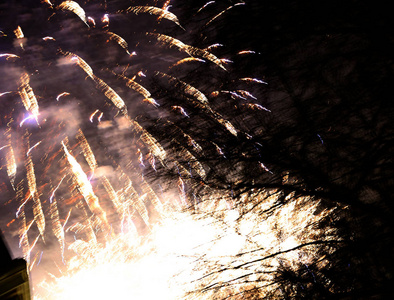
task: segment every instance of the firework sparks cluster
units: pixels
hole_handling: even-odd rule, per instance
[[[225,52],[225,46],[210,41],[211,28],[227,13],[244,6],[246,2],[214,1],[203,3],[191,13],[201,24],[185,20],[170,11],[181,9],[172,1],[150,1],[144,5],[135,1],[113,1],[44,1],[32,11],[31,19],[42,18],[43,33],[24,26],[23,21],[13,29],[1,31],[0,42],[9,47],[0,55],[1,74],[8,74],[0,86],[1,124],[0,152],[1,158],[1,195],[8,213],[2,226],[19,235],[19,245],[34,281],[34,291],[36,299],[108,298],[123,292],[138,299],[154,299],[152,288],[163,299],[211,299],[215,297],[281,297],[280,283],[274,284],[282,266],[307,268],[312,263],[325,266],[336,232],[332,227],[322,228],[319,221],[334,218],[336,208],[322,209],[319,200],[285,193],[277,189],[256,189],[233,196],[232,187],[224,189],[212,182],[223,171],[234,186],[241,180],[235,171],[250,166],[232,165],[230,148],[241,140],[257,150],[246,116],[253,113],[258,120],[272,112],[254,93],[268,84],[262,78],[240,77],[232,67],[233,61],[258,54],[249,48],[233,54]],[[274,174],[260,157],[252,164],[257,176]],[[107,289],[92,289],[93,284]],[[199,42],[191,39],[199,34]]]

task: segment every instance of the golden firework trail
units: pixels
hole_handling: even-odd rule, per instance
[[[206,96],[200,91],[187,83],[180,80],[165,73],[157,72],[157,74],[163,77],[168,79],[169,82],[174,84],[178,89],[182,90],[185,94],[189,95],[198,100],[197,106],[203,109],[207,113],[212,116],[215,120],[226,128],[229,132],[235,136],[237,136],[237,131],[233,125],[229,121],[224,119],[220,114],[212,110],[208,104],[208,100]]]
[[[67,10],[72,12],[75,14],[89,27],[88,23],[87,25],[87,20],[86,15],[84,10],[77,2],[73,1],[64,1],[57,7],[62,10]]]
[[[52,221],[52,230],[59,243],[60,249],[61,249],[62,261],[64,262],[65,239],[65,235],[64,230],[59,218],[59,214],[56,197],[52,197],[52,200],[50,204],[50,210],[49,214]],[[55,192],[54,190],[53,195]]]
[[[157,107],[161,105],[157,102],[156,101],[155,99],[151,98],[147,98],[143,99],[144,102],[148,102],[149,103],[155,107]]]
[[[221,91],[215,91],[211,93],[215,96],[219,95],[219,93],[229,94],[234,98],[238,98],[244,100],[246,100],[246,98],[237,93],[238,92],[223,90],[219,90]]]
[[[122,176],[127,182],[126,186],[126,190],[129,190],[133,196],[132,199],[133,200],[132,205],[136,208],[138,212],[144,220],[147,225],[149,220],[148,214],[148,210],[147,212],[145,205],[141,200],[145,198],[151,202],[156,211],[162,216],[164,212],[164,207],[156,193],[145,179],[142,174],[139,176],[140,182],[140,187],[142,191],[142,195],[138,197],[138,196],[129,177],[122,171]],[[136,175],[138,172],[133,166],[129,165],[129,167]]]
[[[186,112],[183,107],[179,106],[172,106],[171,108],[174,110],[178,110],[181,114],[187,117],[189,117],[189,116]]]
[[[66,96],[71,94],[67,92],[64,92],[60,94],[56,97],[57,102],[58,101],[59,101],[61,97]]]
[[[36,97],[29,83],[30,82],[30,78],[28,74],[26,73],[21,74],[20,83],[19,93],[26,110],[30,112],[35,119],[38,125],[39,106]]]
[[[256,78],[244,77],[246,78],[240,78],[239,80],[243,81],[252,82],[264,84],[268,84],[268,83],[260,79]]]
[[[88,164],[92,171],[94,171],[98,166],[96,159],[92,150],[81,129],[79,129],[77,133],[77,138],[81,145],[83,154]]]
[[[66,155],[67,160],[71,167],[71,170],[74,176],[73,177],[77,185],[80,192],[84,198],[89,208],[93,214],[97,215],[100,220],[104,225],[104,230],[109,228],[108,220],[107,220],[105,211],[101,207],[99,203],[99,199],[97,197],[94,193],[92,186],[82,168],[75,158],[71,155],[63,141],[62,142],[63,149]]]
[[[93,117],[100,111],[97,109],[91,114],[89,119],[92,124],[93,121]]]
[[[27,154],[27,158],[25,163],[27,174],[26,173],[28,184],[29,192],[33,200],[33,212],[35,221],[42,239],[44,239],[45,227],[45,218],[41,202],[37,188],[33,162],[30,154]]]
[[[155,158],[154,155],[153,156],[151,152],[149,152],[149,154],[148,159],[149,163],[154,170],[157,171]]]
[[[172,68],[188,62],[200,62],[205,63],[205,60],[199,58],[191,57],[186,57],[188,58],[184,58],[176,62],[176,63],[169,67],[170,70]]]
[[[71,215],[72,209],[74,208],[70,208],[70,209],[66,217],[62,227],[63,227],[63,232],[65,227],[66,226]]]
[[[172,0],[169,0],[165,1],[165,2],[162,7],[163,10],[168,10],[168,9],[171,5],[170,4]]]
[[[32,115],[30,115],[28,116],[21,121],[19,125],[19,127],[22,127],[25,122],[34,118]]]
[[[13,148],[11,144],[11,134],[8,134],[7,140],[8,138],[8,145],[7,145],[1,148],[8,148],[4,151],[6,151],[6,164],[7,174],[10,180],[10,182],[13,188],[14,188],[15,181],[15,177],[17,172],[17,166],[15,158],[15,156]]]
[[[265,171],[270,173],[273,174],[271,170],[270,170],[261,162],[259,162],[260,165],[263,170],[265,170]]]
[[[222,47],[225,45],[218,43],[214,43],[216,44],[213,44],[209,46],[204,49],[205,51],[209,51],[213,49],[220,48],[218,47]]]
[[[124,198],[122,208],[121,215],[123,221],[131,217],[128,211],[129,207],[135,208],[138,213],[141,217],[147,226],[151,225],[150,224],[148,211],[143,201],[143,197],[140,197],[137,192],[133,186],[132,182],[128,176],[121,170],[121,177],[125,182],[124,188],[120,194]],[[127,223],[133,223],[131,219]]]
[[[141,94],[144,98],[144,100],[148,101],[150,103],[155,106],[159,106],[155,100],[151,97],[151,93],[145,88],[134,80],[134,78],[128,78],[122,75],[116,74],[114,73],[117,77],[122,79],[122,80],[126,81],[126,86]],[[140,75],[141,76],[145,77],[145,75],[140,71],[138,74]],[[143,74],[144,75],[141,75],[139,74]]]
[[[251,54],[255,54],[256,52],[252,50],[243,50],[239,52],[238,51],[238,55]]]
[[[20,213],[21,213],[21,211],[25,205],[28,201],[29,199],[30,201],[31,195],[28,196],[30,197],[26,197],[26,199],[24,201],[18,208],[15,215],[16,215],[17,219],[18,218]]]
[[[216,116],[216,120],[226,128],[229,132],[235,136],[237,136],[238,133],[234,126],[229,121],[222,118],[216,112],[217,118]]]
[[[76,64],[80,67],[81,67],[90,78],[94,80],[94,76],[93,71],[89,64],[85,63],[87,62],[77,55],[70,52],[64,52],[60,50],[60,53],[69,58],[71,62],[77,63]]]
[[[138,76],[142,77],[146,77],[145,73],[141,71],[140,71],[136,74],[138,74]],[[135,78],[132,79],[135,80]]]
[[[183,166],[178,162],[176,161],[175,160],[174,165],[179,176],[185,178],[191,178],[192,176],[192,174]]]
[[[179,154],[182,158],[183,159],[187,161],[190,165],[197,173],[200,177],[204,179],[206,177],[206,173],[202,165],[197,159],[194,155],[192,155],[190,151],[185,148],[181,146],[180,147]]]
[[[24,35],[22,30],[20,26],[18,26],[17,29],[14,30],[14,33],[17,39],[20,40],[20,44],[19,42],[20,47],[24,50]]]
[[[101,79],[95,75],[94,76],[93,70],[82,58],[77,55],[73,54],[69,52],[61,52],[62,54],[71,59],[71,61],[76,62],[85,72],[96,84],[98,88],[102,91],[107,98],[112,101],[112,102],[119,110],[125,114],[127,114],[127,109],[125,104],[122,98],[107,84]]]
[[[176,15],[168,11],[168,10],[165,8],[169,6],[165,4],[162,9],[157,7],[149,6],[134,6],[130,7],[125,11],[127,12],[131,12],[135,14],[144,13],[148,13],[152,15],[156,15],[160,17],[158,18],[163,18],[173,22],[184,30],[185,30],[181,25]]]
[[[138,159],[141,166],[145,167],[145,165],[143,159],[143,155],[140,149],[138,147],[137,154],[139,154],[139,158]]]
[[[257,100],[257,98],[252,94],[248,91],[244,90],[237,90],[236,92],[241,95],[245,98],[249,97],[255,100]]]
[[[215,147],[218,153],[219,154],[225,158],[226,158],[223,151],[216,143],[212,142],[211,142]]]
[[[129,51],[128,50],[128,43],[120,36],[112,32],[107,32],[107,35],[109,35],[109,39],[112,40],[113,40],[117,43],[125,50],[128,55],[131,55]]]
[[[122,211],[122,204],[115,190],[108,179],[104,176],[103,175],[100,179],[111,200],[118,212],[119,213],[123,212]]]
[[[244,5],[246,4],[244,2],[240,2],[228,7],[228,8],[222,11],[218,14],[216,15],[208,21],[205,25],[206,26],[207,26],[231,9],[237,6]]]
[[[30,254],[29,249],[30,251],[30,246],[27,233],[34,221],[32,220],[28,226],[26,223],[26,218],[24,210],[19,216],[20,221],[21,225],[19,228],[19,245],[22,249],[24,254],[24,257],[28,265],[30,264]]]
[[[88,20],[90,24],[91,23],[93,26],[94,28],[96,25],[96,24],[95,20],[91,17],[89,17],[91,16],[87,17],[87,22]]]
[[[43,2],[49,4],[47,5],[53,6],[53,5],[50,0],[43,0]]]
[[[102,80],[96,76],[94,74],[92,69],[85,61],[75,54],[62,52],[63,55],[70,58],[74,61],[95,81],[97,85],[103,92],[106,97],[111,100],[114,105],[120,110],[129,122],[132,128],[141,134],[141,140],[150,148],[152,153],[162,161],[164,161],[166,155],[164,150],[154,137],[152,136],[142,127],[136,121],[129,118],[127,114],[127,109],[125,104],[122,98],[110,87]],[[120,76],[127,81],[126,85],[131,88],[132,88],[146,96],[150,96],[150,93],[144,88],[130,79],[123,77],[125,76],[117,75]],[[154,103],[155,103],[154,99],[149,97],[144,99],[150,99]]]
[[[30,152],[40,144],[41,144],[42,141],[37,142],[36,144],[29,148],[26,154],[26,156],[29,156]]]
[[[100,121],[101,123],[101,120],[103,116],[103,114],[105,113],[101,112],[97,119],[99,123]]]
[[[253,103],[247,103],[249,104],[245,104],[250,108],[252,109],[263,110],[269,112],[270,112],[272,111],[264,107],[259,104]]]
[[[101,89],[106,97],[111,100],[114,105],[120,110],[129,121],[132,128],[141,134],[141,139],[151,150],[152,154],[164,161],[166,156],[165,151],[153,136],[152,136],[142,127],[135,120],[131,120],[127,115],[127,109],[125,104],[122,98],[110,87],[101,79],[94,75],[92,68],[82,59],[78,56],[74,54],[70,53],[63,53],[66,57],[70,57],[72,60],[76,61],[79,66],[95,81],[99,89]],[[143,94],[148,93],[142,86],[134,85],[130,79],[128,79],[127,84],[131,87],[133,87]],[[150,97],[145,99],[151,99]]]
[[[152,202],[153,206],[157,212],[161,215],[164,213],[164,209],[163,205],[158,197],[151,187],[145,180],[144,178],[141,178],[142,184],[141,183],[141,188],[144,194],[140,197],[145,197],[145,196]]]
[[[186,198],[187,200],[185,189],[185,185],[181,177],[179,177],[178,182],[178,186],[181,202],[182,206],[186,206],[187,204]]]
[[[193,147],[194,151],[201,152],[203,151],[202,147],[188,134],[184,132],[181,128],[177,126],[172,122],[168,120],[167,121],[168,125],[169,124],[176,135],[181,135],[184,139],[185,140],[179,142],[181,143],[185,143],[190,146]]]
[[[140,134],[140,138],[148,147],[153,155],[159,158],[162,163],[163,163],[166,158],[167,155],[165,150],[164,149],[156,139],[146,130],[136,121],[129,118],[128,119],[129,123],[131,126],[131,128]]]
[[[125,103],[121,97],[109,86],[104,81],[97,77],[98,76],[92,75],[94,76],[94,80],[96,83],[99,89],[101,89],[105,96],[112,101],[112,102],[119,110],[125,114],[127,113],[127,109]]]
[[[147,35],[155,37],[158,41],[160,43],[164,45],[168,45],[170,48],[173,47],[177,48],[179,51],[183,51],[191,56],[199,56],[212,62],[220,67],[224,70],[227,70],[224,66],[222,61],[214,55],[203,49],[198,48],[188,45],[185,44],[181,41],[177,39],[167,35],[155,33],[147,33]]]
[[[174,77],[165,73],[159,72],[155,73],[160,76],[164,78],[165,78],[177,88],[181,89],[181,91],[182,91],[188,95],[189,95],[198,100],[203,108],[211,112],[212,112],[212,110],[209,106],[208,104],[208,100],[204,93],[189,84]]]
[[[108,228],[103,228],[103,226],[106,227],[101,218],[95,214],[88,214],[88,213],[82,200],[83,199],[79,199],[76,206],[79,208],[83,215],[81,222],[76,222],[73,224],[69,225],[65,232],[74,232],[74,234],[79,234],[86,235],[87,240],[86,245],[88,243],[94,247],[97,245],[97,238],[96,233],[98,228],[99,228],[107,232],[111,230]],[[73,250],[74,245],[78,245],[82,240],[76,240],[68,247]],[[75,188],[72,192],[72,197],[77,197],[79,192]]]

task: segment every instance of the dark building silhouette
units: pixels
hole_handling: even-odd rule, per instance
[[[0,235],[0,300],[24,300],[31,299],[30,295],[29,280],[27,269],[26,261],[23,259],[12,259],[10,255],[1,232]]]

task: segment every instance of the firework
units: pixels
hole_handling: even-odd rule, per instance
[[[86,15],[84,10],[77,2],[73,1],[63,1],[58,7],[59,9],[64,10],[68,10],[74,13],[88,26],[87,21]]]
[[[276,188],[239,189],[236,196],[232,188],[241,183],[241,172],[255,172],[256,178],[276,173],[261,162],[264,158],[249,159],[249,154],[260,146],[252,137],[262,128],[250,129],[244,120],[254,111],[261,114],[272,112],[259,102],[258,92],[246,90],[245,85],[268,84],[262,80],[252,77],[240,78],[232,67],[233,59],[222,58],[214,51],[226,47],[210,39],[204,31],[217,22],[229,11],[246,4],[244,2],[231,5],[231,1],[210,1],[193,9],[194,16],[214,10],[208,21],[205,17],[198,28],[187,26],[188,22],[171,12],[172,1],[151,1],[144,6],[103,2],[96,5],[89,1],[42,1],[40,8],[51,36],[43,36],[36,32],[22,33],[23,24],[0,37],[14,36],[16,43],[1,56],[0,66],[14,74],[6,81],[8,86],[0,95],[11,106],[1,111],[1,124],[6,124],[0,149],[8,178],[4,194],[18,226],[19,245],[34,280],[35,299],[71,299],[117,297],[100,288],[93,289],[90,284],[100,285],[100,278],[115,276],[119,299],[125,296],[121,292],[139,299],[202,299],[225,298],[240,299],[254,294],[260,297],[280,296],[280,286],[274,282],[283,264],[295,269],[318,261],[322,266],[336,233],[334,228],[313,228],[321,220],[334,217],[337,208],[324,209],[318,199],[286,193]],[[155,28],[127,30],[140,15],[155,15]],[[204,37],[196,41],[190,39],[196,32]],[[253,50],[243,50],[237,54],[255,54]],[[149,287],[154,283],[157,296]],[[235,154],[242,158],[234,163]]]
[[[163,9],[157,8],[159,7],[146,6],[142,6],[130,7],[125,11],[130,12],[137,14],[140,13],[147,13],[159,16],[160,18],[164,18],[173,22],[185,30],[181,25],[176,15],[175,15],[167,10],[168,4],[164,4]],[[169,2],[171,1],[166,1]]]

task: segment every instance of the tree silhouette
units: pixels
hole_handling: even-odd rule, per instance
[[[393,265],[389,258],[392,250],[393,208],[391,193],[392,181],[392,166],[393,128],[390,121],[393,115],[389,83],[393,78],[393,40],[390,28],[391,21],[381,7],[375,7],[360,0],[345,4],[334,1],[321,6],[309,3],[261,4],[248,11],[247,15],[255,17],[256,22],[242,23],[246,31],[255,33],[255,38],[236,36],[246,43],[253,43],[261,54],[262,69],[255,68],[257,72],[265,72],[268,83],[264,98],[268,100],[267,106],[272,112],[261,126],[259,134],[254,136],[255,141],[262,145],[256,160],[264,159],[264,163],[276,174],[286,171],[298,181],[285,187],[290,190],[324,199],[330,204],[341,203],[349,207],[347,214],[335,225],[342,230],[341,234],[347,243],[332,255],[332,265],[322,272],[343,289],[320,294],[319,284],[314,284],[308,296],[291,284],[289,298],[294,291],[302,297],[316,296],[326,298],[386,298],[385,290],[392,275]],[[243,180],[239,186],[241,190],[258,186],[263,187],[280,186],[279,180],[265,178],[260,181]],[[312,274],[301,268],[298,274],[284,271],[281,278],[287,283],[294,281],[299,283]],[[240,32],[233,28],[229,28],[229,32]]]

